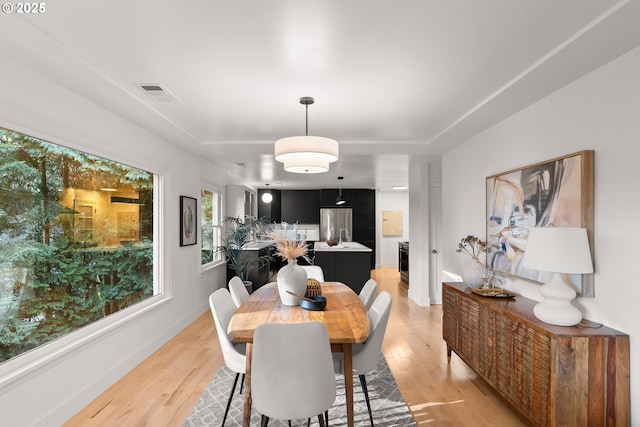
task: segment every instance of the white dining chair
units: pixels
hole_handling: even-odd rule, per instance
[[[238,308],[242,303],[248,299],[250,295],[245,286],[242,280],[239,276],[234,276],[228,283],[230,293],[233,301]]]
[[[309,419],[317,415],[321,427],[328,418],[328,410],[336,399],[336,382],[330,344],[325,324],[318,322],[305,322],[303,323],[266,323],[257,327],[254,334],[251,368],[251,389],[253,406],[262,416],[262,426],[266,427],[270,418],[284,420]]]
[[[324,282],[324,274],[322,268],[322,267],[315,265],[302,265],[301,267],[305,270],[309,279],[315,279],[319,281],[320,282]]]
[[[365,283],[359,294],[359,297],[368,312],[371,307],[375,298],[377,286],[377,282],[373,279],[368,279]]]
[[[230,320],[237,308],[232,299],[231,295],[227,289],[219,289],[210,295],[209,300],[210,307],[213,317],[225,364],[230,370],[236,373],[223,418],[222,426],[224,426],[240,374],[242,374],[241,390],[245,379],[246,367],[245,344],[234,345],[227,334],[227,331]]]
[[[352,349],[353,355],[353,374],[358,374],[365,397],[371,425],[373,427],[373,419],[366,381],[365,374],[369,373],[377,368],[377,363],[390,314],[392,299],[388,291],[382,291],[376,298],[368,314],[371,324],[371,331],[366,341],[362,344],[354,344]],[[336,372],[345,375],[350,374],[344,372],[344,362],[342,353],[334,353],[333,357],[334,361],[334,368]]]

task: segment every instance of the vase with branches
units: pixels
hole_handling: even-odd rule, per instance
[[[482,253],[488,253],[490,250],[488,243],[473,235],[469,235],[461,239],[455,252],[467,254],[473,259],[464,269],[462,274],[462,278],[465,283],[470,286],[476,286],[480,284],[487,268],[478,260],[478,256]]]
[[[277,284],[280,297],[283,305],[299,305],[299,298],[289,293],[300,295],[304,295],[307,287],[307,275],[303,268],[297,265],[297,259],[301,257],[309,261],[307,254],[308,250],[307,242],[289,239],[287,231],[289,226],[285,221],[278,227],[274,227],[272,231],[266,235],[271,240],[273,240],[276,250],[276,254],[287,261],[287,265],[280,269],[277,276]],[[294,236],[296,226],[294,224]]]

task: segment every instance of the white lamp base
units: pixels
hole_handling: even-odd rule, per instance
[[[553,325],[564,326],[572,326],[578,324],[582,319],[582,314],[578,308],[570,303],[576,297],[576,292],[562,280],[561,274],[557,273],[553,273],[551,280],[540,288],[540,293],[545,299],[534,306],[534,314],[539,320]]]

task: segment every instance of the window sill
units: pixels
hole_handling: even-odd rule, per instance
[[[158,309],[171,301],[173,297],[161,294],[150,298],[126,309],[110,315],[93,323],[5,362],[0,367],[0,395],[14,384],[30,377],[38,374],[62,358],[67,358],[73,354],[81,351],[94,341],[115,330],[128,324]]]
[[[226,261],[220,260],[222,261],[216,261],[203,265],[201,265],[200,269],[200,273],[202,274],[210,271],[222,265],[226,265]]]

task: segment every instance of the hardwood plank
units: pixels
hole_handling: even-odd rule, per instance
[[[400,278],[397,269],[372,270],[372,277],[378,281],[378,291],[388,290],[393,298],[392,310],[383,345],[383,351],[401,392],[418,425],[437,427],[469,426],[478,427],[510,427],[527,426],[526,422],[505,403],[500,397],[461,360],[455,356],[448,365],[446,355],[446,346],[442,338],[442,306],[420,307],[407,297],[408,287]],[[126,425],[181,426],[195,404],[223,362],[211,314],[207,312],[68,421],[64,426],[121,426]],[[627,371],[613,374],[628,375]]]

